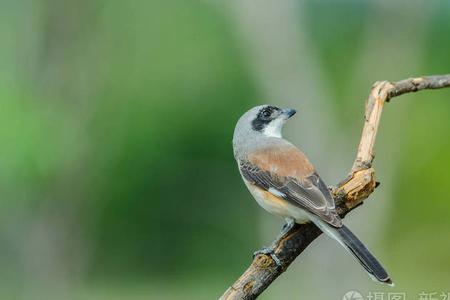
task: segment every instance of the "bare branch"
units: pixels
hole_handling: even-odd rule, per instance
[[[450,77],[447,73],[447,75],[437,75],[412,78],[400,81],[394,84],[394,88],[389,91],[389,97],[385,100],[388,101],[394,97],[399,96],[406,93],[414,92],[426,89],[438,89],[450,86]]]
[[[376,82],[373,86],[366,104],[364,125],[355,161],[348,177],[340,183],[333,190],[333,195],[339,215],[343,217],[350,211],[362,203],[376,188],[375,171],[372,167],[374,156],[374,146],[378,128],[384,104],[394,97],[407,93],[428,89],[436,89],[450,87],[450,74],[440,75],[412,78],[396,82]],[[269,255],[261,254],[257,255],[247,269],[232,286],[227,289],[220,299],[254,299],[260,295],[280,274],[284,272],[300,253],[314,240],[322,233],[313,223],[297,225],[282,237],[279,243],[273,243],[271,247],[281,262],[282,267],[278,269],[275,263]]]

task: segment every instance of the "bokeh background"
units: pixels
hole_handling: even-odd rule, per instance
[[[362,126],[364,102],[374,80],[398,80],[413,76],[450,73],[450,3],[446,1],[361,1],[173,0],[169,1],[67,0],[1,0],[0,11],[0,299],[216,299],[251,262],[251,252],[271,242],[283,223],[260,209],[243,186],[232,156],[231,140],[235,122],[246,109],[264,102],[299,109],[299,113],[287,125],[283,134],[304,149],[328,184],[335,184],[345,177],[353,161]],[[397,285],[391,290],[370,281],[357,263],[332,241],[323,236],[313,243],[290,268],[262,295],[260,299],[340,299],[347,290],[358,290],[362,293],[395,291],[408,293],[408,299],[416,299],[421,291],[450,291],[450,155],[450,90],[437,90],[395,98],[385,109],[377,142],[375,168],[381,185],[364,205],[349,215],[345,221],[387,267]]]

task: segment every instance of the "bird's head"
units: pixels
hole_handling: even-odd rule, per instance
[[[296,110],[288,108],[283,109],[272,105],[261,105],[251,109],[244,114],[239,121],[237,125],[238,127],[240,122],[241,122],[243,126],[247,127],[251,130],[269,137],[281,137],[281,131],[285,122],[295,114]]]

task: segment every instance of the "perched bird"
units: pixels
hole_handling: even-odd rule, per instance
[[[281,130],[286,121],[297,112],[293,109],[281,109],[275,106],[267,105],[262,105],[253,108],[246,112],[238,121],[234,131],[233,142],[234,155],[242,177],[247,187],[260,206],[272,214],[285,218],[286,222],[282,234],[291,229],[295,223],[303,223],[311,221],[325,233],[336,240],[358,260],[372,279],[389,285],[393,284],[388,274],[381,265],[362,243],[343,223],[335,208],[335,204],[329,190],[303,152],[282,137]],[[272,250],[267,248],[259,252],[271,254],[276,263],[280,263]]]

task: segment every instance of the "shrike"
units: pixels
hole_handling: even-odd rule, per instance
[[[372,279],[389,285],[393,284],[388,274],[381,265],[362,243],[342,222],[335,209],[335,204],[329,190],[303,152],[288,141],[282,138],[281,130],[285,122],[297,112],[292,109],[282,109],[269,105],[261,105],[253,108],[246,112],[238,121],[234,131],[233,142],[234,155],[243,179],[247,187],[260,206],[272,214],[285,218],[287,222],[283,229],[283,233],[287,232],[296,223],[300,224],[311,221],[325,233],[336,240],[358,260]],[[280,261],[271,253],[277,263]]]

